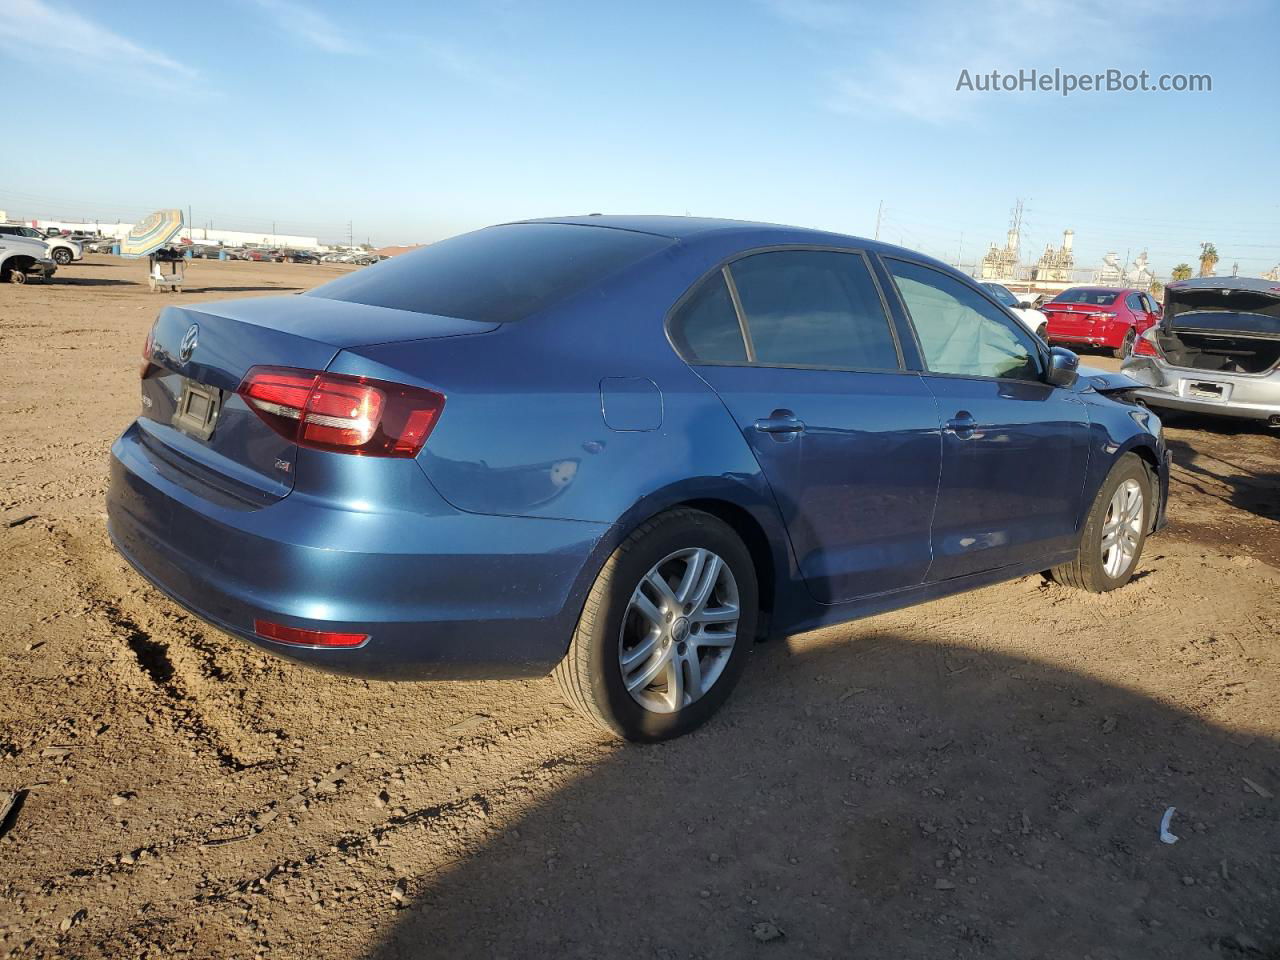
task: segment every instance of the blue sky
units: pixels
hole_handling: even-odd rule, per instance
[[[1275,123],[1280,87],[1280,5],[1244,0],[1219,11],[1201,3],[1028,0],[879,4],[825,0],[744,0],[740,2],[328,3],[318,0],[233,0],[204,4],[75,4],[41,0],[6,0],[0,23],[0,58],[30,83],[31,108],[9,129],[32,149],[4,151],[0,206],[23,216],[76,215],[129,219],[161,206],[192,207],[195,221],[231,228],[291,230],[337,240],[353,220],[356,237],[382,243],[435,239],[494,221],[591,211],[677,213],[771,220],[870,235],[884,201],[883,237],[953,260],[970,261],[1004,232],[1015,197],[1027,201],[1024,257],[1074,227],[1079,262],[1148,248],[1158,274],[1195,257],[1201,240],[1216,242],[1225,268],[1257,273],[1280,262],[1280,126]],[[1213,93],[957,93],[959,73],[1056,68],[1081,74],[1105,69],[1212,75]]]

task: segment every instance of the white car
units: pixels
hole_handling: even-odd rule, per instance
[[[35,228],[19,223],[2,223],[0,227],[0,236],[17,236],[39,241],[45,245],[48,257],[60,266],[64,266],[74,261],[83,259],[83,245],[78,241],[60,236],[51,236],[47,237]]]
[[[980,284],[1003,306],[1013,314],[1035,335],[1044,341],[1047,330],[1047,318],[1044,313],[1030,306],[1030,299],[1023,299],[1013,293],[1000,283],[984,282]]]
[[[57,265],[49,256],[43,238],[33,239],[23,235],[6,234],[0,233],[0,280],[20,284],[25,283],[30,276],[49,278],[57,271]]]

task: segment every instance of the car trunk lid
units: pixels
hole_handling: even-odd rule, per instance
[[[139,419],[145,445],[174,476],[203,493],[261,505],[280,499],[293,490],[297,445],[266,424],[236,392],[249,369],[256,366],[290,367],[323,372],[342,349],[357,346],[488,333],[498,325],[308,297],[282,296],[164,309],[153,327],[142,387],[143,414]]]
[[[1156,338],[1164,357],[1171,365],[1196,370],[1233,374],[1266,375],[1280,365],[1280,284],[1268,286],[1260,281],[1245,281],[1236,286],[1225,280],[1211,285],[1171,285],[1167,288],[1165,317],[1157,331]]]
[[[1102,325],[1114,318],[1114,310],[1096,305],[1076,303],[1057,303],[1050,301],[1042,309],[1046,316],[1050,336],[1054,335],[1087,337],[1100,335]]]

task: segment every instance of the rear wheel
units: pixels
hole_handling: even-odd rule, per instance
[[[1131,327],[1127,331],[1121,345],[1113,351],[1114,356],[1121,359],[1129,356],[1132,352],[1136,336],[1135,328]]]
[[[1096,496],[1082,530],[1076,559],[1053,569],[1050,574],[1057,583],[1096,593],[1114,590],[1128,582],[1137,568],[1151,523],[1154,506],[1151,477],[1145,463],[1135,454],[1125,454],[1114,467]]]
[[[703,724],[727,698],[749,658],[755,637],[758,589],[753,562],[744,544],[727,524],[704,512],[683,508],[659,515],[638,528],[612,553],[591,589],[567,653],[555,671],[560,686],[576,707],[609,733],[632,741],[653,742],[680,736]]]

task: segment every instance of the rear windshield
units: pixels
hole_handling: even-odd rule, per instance
[[[519,320],[673,243],[671,239],[609,228],[537,223],[497,226],[458,236],[352,273],[309,291],[310,296],[477,321],[506,323]]]
[[[1101,306],[1113,305],[1119,295],[1119,291],[1109,290],[1101,290],[1085,288],[1073,288],[1065,291],[1054,298],[1051,302],[1058,303],[1072,303]]]

